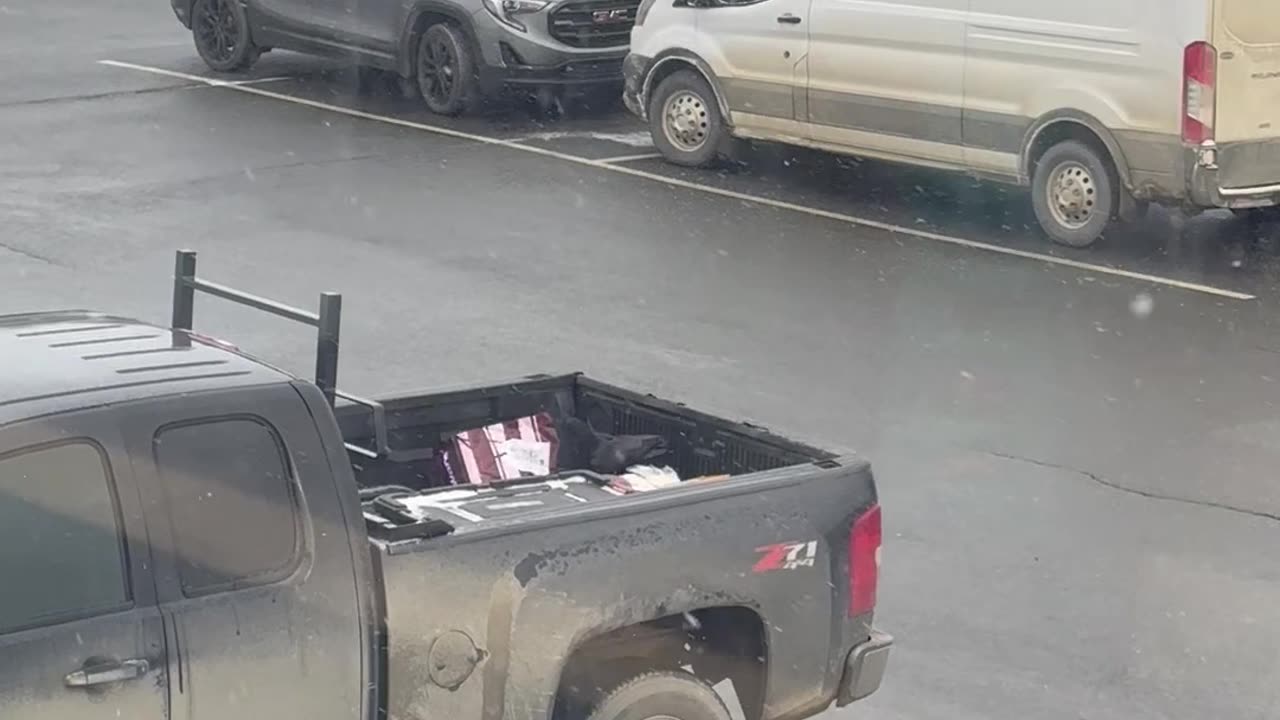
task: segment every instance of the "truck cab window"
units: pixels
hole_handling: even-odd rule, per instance
[[[176,548],[177,564],[184,595],[191,597],[275,582],[291,574],[301,558],[301,536],[297,500],[284,449],[276,433],[262,421],[245,417],[165,427],[155,435],[155,458],[161,474]]]
[[[0,596],[0,633],[98,614],[127,605],[130,600],[125,558],[125,546],[114,489],[102,451],[86,441],[17,452],[0,458],[0,577],[5,578]]]

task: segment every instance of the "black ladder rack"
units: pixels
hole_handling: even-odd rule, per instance
[[[374,441],[373,449],[346,443],[348,451],[373,459],[384,457],[388,454],[387,427],[384,408],[381,403],[337,390],[337,379],[342,301],[341,294],[329,292],[321,293],[318,313],[310,312],[196,277],[197,252],[179,249],[176,253],[171,326],[175,329],[193,331],[194,299],[197,291],[303,324],[317,328],[315,383],[333,407],[339,398],[370,409]]]

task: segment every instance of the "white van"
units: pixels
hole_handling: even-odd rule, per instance
[[[1150,201],[1249,210],[1280,206],[1280,0],[645,0],[640,7],[625,68],[627,107],[649,122],[655,144],[670,162],[696,167],[713,163],[729,136],[774,141],[951,170],[1031,186],[1036,215],[1050,238],[1080,248],[1096,242],[1112,218],[1133,216]]]

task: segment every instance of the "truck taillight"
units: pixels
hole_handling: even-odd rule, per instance
[[[878,505],[874,505],[854,521],[849,540],[849,583],[850,593],[849,616],[857,616],[870,612],[875,608],[881,552],[882,533],[881,510]]]
[[[1213,45],[1202,41],[1192,43],[1186,47],[1184,54],[1184,85],[1182,135],[1184,143],[1197,145],[1214,140],[1216,98],[1217,52]]]

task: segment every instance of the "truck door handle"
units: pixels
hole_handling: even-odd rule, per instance
[[[141,658],[97,664],[67,674],[64,679],[65,686],[74,688],[95,686],[115,683],[138,679],[145,675],[150,669],[149,661]]]
[[[788,24],[800,24],[802,21],[800,17],[787,13],[777,18],[777,23]]]

